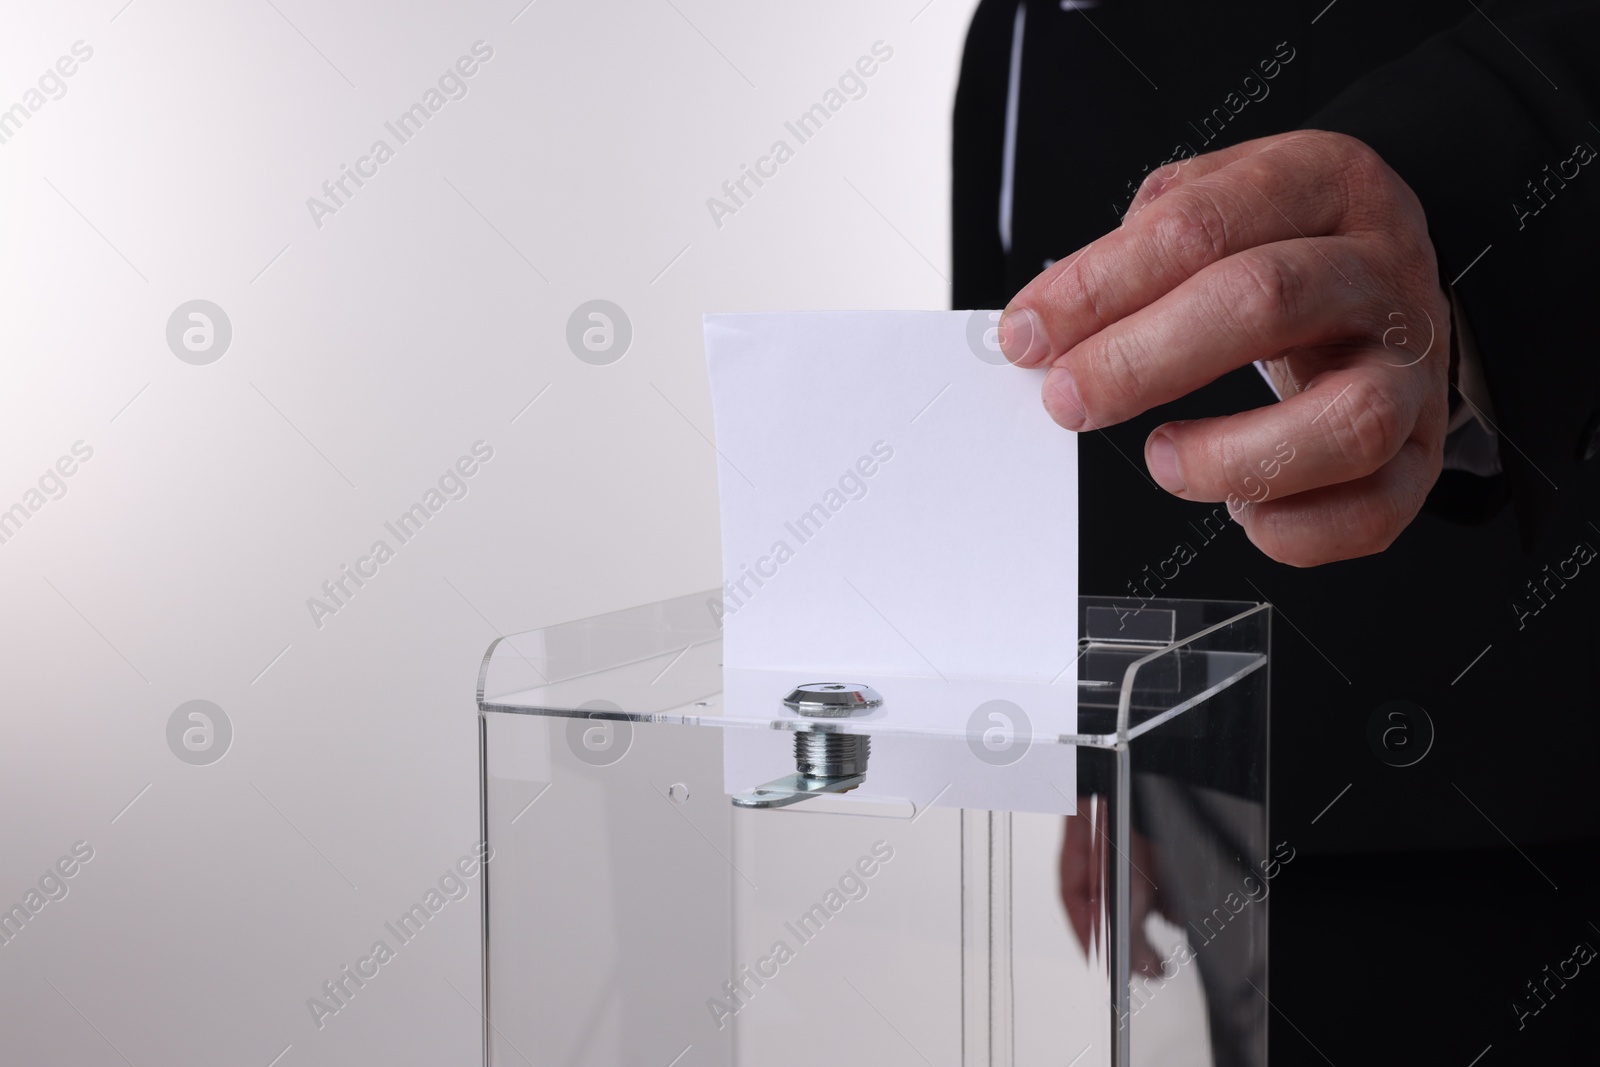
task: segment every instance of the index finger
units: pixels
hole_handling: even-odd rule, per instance
[[[1057,358],[1106,327],[1155,301],[1207,266],[1256,245],[1331,233],[1338,226],[1347,197],[1326,183],[1306,182],[1305,172],[1340,173],[1305,155],[1327,149],[1289,138],[1276,141],[1260,151],[1170,189],[1119,227],[1039,275],[1013,298],[1000,320],[999,341],[1008,361],[1020,366],[1036,366]]]

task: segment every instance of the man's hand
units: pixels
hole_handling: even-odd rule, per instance
[[[1439,474],[1447,419],[1449,314],[1422,208],[1409,187],[1365,144],[1342,134],[1302,131],[1245,143],[1165,167],[1146,178],[1120,227],[1042,273],[1013,298],[1000,322],[1000,342],[1008,360],[1022,366],[1049,366],[1043,401],[1056,422],[1070,430],[1091,430],[1122,422],[1256,360],[1268,360],[1283,401],[1231,416],[1163,424],[1146,440],[1145,459],[1154,481],[1185,500],[1225,501],[1256,547],[1284,564],[1307,566],[1383,551],[1414,518]]]

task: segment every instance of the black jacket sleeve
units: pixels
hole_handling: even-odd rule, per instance
[[[1600,426],[1600,347],[1592,312],[1600,292],[1600,155],[1600,4],[1589,2],[1478,2],[1473,15],[1404,57],[1357,81],[1306,125],[1356,136],[1376,150],[1416,192],[1425,210],[1443,282],[1455,283],[1484,363],[1500,440],[1500,457],[1525,547],[1534,546],[1559,512],[1583,496]]]

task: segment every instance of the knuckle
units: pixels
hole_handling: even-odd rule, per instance
[[[1181,162],[1165,164],[1147,173],[1140,183],[1128,209],[1129,214],[1148,206],[1164,194],[1179,184]]]
[[[1165,167],[1148,173],[1140,183],[1133,200],[1133,205],[1141,207],[1156,199],[1169,186],[1170,182],[1163,174]]]
[[[1360,139],[1346,134],[1333,135],[1331,143],[1336,162],[1353,183],[1370,183],[1386,176],[1389,169],[1377,152]]]
[[[1116,280],[1107,274],[1098,256],[1081,252],[1046,284],[1045,295],[1049,302],[1057,307],[1082,309],[1086,311],[1087,325],[1092,328],[1091,332],[1102,330],[1112,321],[1108,316],[1109,287]],[[1053,341],[1070,347],[1080,336],[1052,337]]]
[[[1253,334],[1261,334],[1266,324],[1295,320],[1300,314],[1304,305],[1305,285],[1300,273],[1280,257],[1266,253],[1237,255],[1226,261],[1224,291],[1234,320]]]
[[[1216,201],[1196,187],[1191,185],[1173,191],[1160,200],[1161,209],[1153,212],[1152,235],[1157,252],[1185,273],[1192,273],[1224,257],[1229,246],[1228,222]]]
[[[1401,503],[1394,494],[1386,492],[1373,492],[1366,494],[1347,511],[1345,543],[1347,547],[1346,557],[1376,554],[1388,548],[1407,524],[1408,516],[1403,514]]]
[[[1442,433],[1439,438],[1431,443],[1419,446],[1424,449],[1424,458],[1423,479],[1427,490],[1431,490],[1443,473],[1444,443]]]
[[[1409,189],[1375,150],[1356,138],[1341,135],[1337,146],[1335,164],[1342,179],[1347,214],[1353,222],[1364,222],[1394,232],[1404,232],[1406,227],[1394,224],[1396,206],[1415,205]]]
[[[1262,499],[1259,481],[1244,443],[1231,433],[1204,434],[1196,444],[1200,457],[1198,461],[1188,465],[1199,468],[1198,472],[1209,471],[1217,474],[1217,489],[1221,492],[1236,515],[1252,511],[1251,505],[1258,503]]]
[[[1307,538],[1290,516],[1276,510],[1247,509],[1239,520],[1251,542],[1264,554],[1275,561],[1295,568],[1307,568],[1329,562],[1333,559],[1322,546],[1311,538]]]
[[[1361,495],[1360,499],[1322,508],[1316,516],[1289,510],[1262,509],[1243,518],[1247,534],[1260,551],[1276,561],[1297,568],[1310,568],[1332,562],[1380,553],[1388,548],[1404,529],[1409,519],[1400,503],[1390,493],[1374,492]]]
[[[1348,386],[1346,392],[1326,410],[1333,447],[1339,456],[1358,476],[1372,473],[1395,455],[1405,440],[1407,429],[1402,408],[1392,392],[1371,378],[1362,378]]]

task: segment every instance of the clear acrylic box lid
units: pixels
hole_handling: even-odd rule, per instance
[[[477,697],[480,711],[686,725],[953,737],[976,737],[987,724],[973,712],[988,701],[1004,698],[1027,710],[1035,742],[1111,747],[1126,742],[1198,706],[1267,665],[1268,605],[1247,602],[1080,597],[1078,635],[1063,635],[1062,671],[1051,681],[947,677],[941,675],[820,678],[792,670],[724,668],[717,591],[713,590],[506,636],[491,644],[480,667]],[[883,706],[847,719],[823,720],[801,716],[782,701],[798,685],[821,681],[864,683],[884,694]]]

